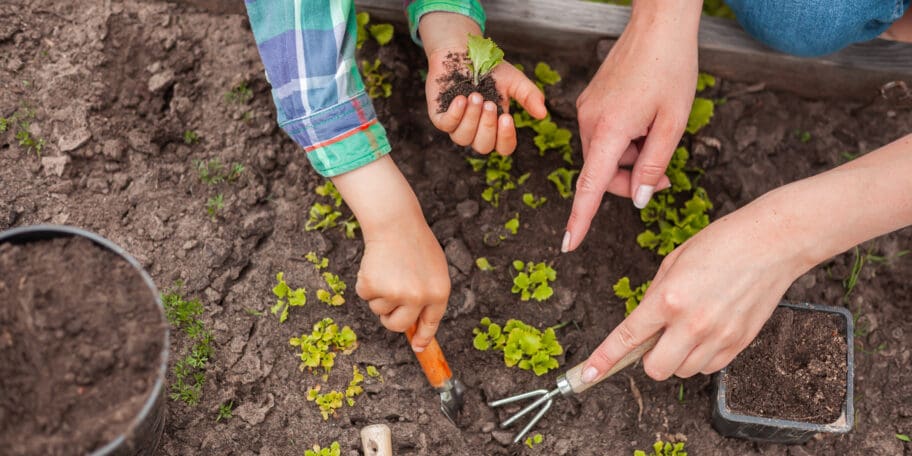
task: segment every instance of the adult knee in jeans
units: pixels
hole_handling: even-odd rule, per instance
[[[835,52],[851,44],[870,40],[880,35],[895,21],[901,18],[911,0],[726,0],[745,30],[764,44],[779,51],[799,56],[819,56]]]

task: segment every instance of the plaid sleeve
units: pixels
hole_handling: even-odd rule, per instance
[[[423,15],[432,12],[442,11],[462,14],[469,17],[478,23],[484,33],[486,17],[484,10],[479,0],[404,0],[405,11],[408,18],[411,36],[414,41],[420,45],[421,43],[418,33],[418,27],[420,19]]]
[[[317,172],[326,177],[338,175],[363,166],[379,158],[391,150],[385,130],[376,117],[371,100],[367,94],[354,57],[357,32],[353,0],[245,0],[252,31],[271,86],[279,124],[292,139],[303,147],[309,160]]]

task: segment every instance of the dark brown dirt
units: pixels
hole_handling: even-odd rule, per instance
[[[454,98],[461,95],[466,97],[475,92],[481,94],[484,100],[494,102],[498,107],[498,115],[503,112],[501,104],[503,100],[496,88],[496,82],[492,75],[488,74],[480,79],[478,85],[474,84],[473,78],[466,68],[465,63],[466,55],[449,53],[445,65],[447,71],[445,75],[440,77],[437,81],[442,89],[437,98],[438,106],[438,112],[442,113],[447,111]]]
[[[303,228],[322,179],[310,170],[305,156],[275,125],[274,109],[252,37],[242,15],[215,15],[161,2],[82,0],[67,2],[14,0],[11,8],[0,8],[0,113],[7,115],[26,102],[37,110],[31,127],[49,142],[42,156],[66,163],[61,169],[19,148],[11,134],[0,135],[0,229],[49,221],[83,226],[105,235],[135,255],[163,289],[182,279],[186,296],[199,297],[208,309],[202,319],[214,334],[214,350],[199,406],[170,401],[161,456],[196,454],[282,456],[339,440],[346,455],[360,452],[359,428],[371,422],[391,425],[396,455],[621,455],[648,448],[656,438],[685,437],[690,455],[903,454],[903,444],[893,436],[912,430],[912,332],[912,255],[897,255],[912,247],[912,228],[863,244],[860,249],[888,259],[865,264],[854,292],[846,299],[842,281],[850,274],[853,252],[836,256],[799,279],[785,295],[790,300],[849,306],[859,319],[856,347],[856,429],[791,448],[722,438],[710,427],[709,377],[653,382],[637,366],[627,370],[644,404],[641,419],[629,379],[619,374],[574,399],[560,399],[538,427],[545,441],[534,449],[502,445],[506,435],[493,424],[505,415],[488,410],[483,401],[535,388],[552,388],[560,371],[541,376],[505,367],[498,354],[473,350],[471,330],[483,316],[520,319],[539,327],[571,322],[557,333],[566,350],[561,367],[581,362],[624,316],[623,301],[614,297],[611,287],[624,274],[637,283],[650,279],[662,259],[635,244],[643,223],[630,201],[607,195],[582,248],[564,256],[558,250],[572,200],[562,200],[545,176],[564,162],[552,153],[540,158],[529,130],[520,131],[513,172],[533,174],[522,188],[508,192],[497,209],[480,200],[485,180],[464,163],[469,153],[430,125],[421,78],[424,56],[399,25],[394,43],[378,49],[366,43],[363,58],[380,57],[393,74],[393,95],[374,104],[393,142],[393,157],[414,187],[428,221],[450,254],[453,289],[447,318],[437,336],[453,368],[469,388],[464,430],[455,430],[443,416],[403,336],[383,330],[353,290],[363,244],[335,230],[307,233]],[[711,124],[686,143],[715,206],[713,218],[727,214],[771,189],[844,163],[844,153],[867,153],[912,131],[912,110],[881,99],[868,104],[803,99],[787,93],[745,91],[748,85],[724,80],[703,96],[728,99],[717,107]],[[339,356],[328,383],[298,370],[299,359],[288,342],[325,316],[356,330],[360,347],[349,356]],[[530,51],[508,57],[530,69],[541,59],[561,73],[563,81],[547,90],[548,107],[558,125],[576,130],[575,100],[597,68]],[[304,393],[317,382],[335,390],[346,386],[353,363],[378,365],[385,382],[371,384],[356,405],[326,423]],[[509,263],[514,259],[552,261],[558,272],[554,298],[543,303],[519,302],[510,291]],[[294,261],[311,250],[329,257],[332,269],[349,284],[346,305],[331,309],[313,299],[313,291],[325,285],[309,263]],[[307,287],[310,300],[281,325],[271,315],[255,316],[275,303],[271,290],[279,270],[293,286]],[[247,167],[238,181],[211,186],[200,183],[192,161],[213,158]],[[518,212],[522,218],[519,233],[493,249],[481,240]],[[240,81],[247,81],[254,97],[247,103],[226,103],[225,94]],[[222,193],[226,204],[214,223],[205,211],[206,199]],[[545,206],[533,211],[519,201],[525,190],[549,198]],[[73,150],[59,140],[80,128],[92,136]],[[485,255],[498,270],[482,274],[464,260]],[[234,418],[214,423],[219,405],[234,400]],[[201,143],[188,146],[180,137],[187,128],[200,133]],[[187,341],[172,343],[172,353],[183,353]],[[811,139],[803,143],[796,131],[809,131]]]
[[[845,318],[829,313],[806,311],[780,307],[773,314],[754,341],[729,366],[724,379],[729,387],[726,402],[735,413],[824,424],[835,422],[841,415],[845,401],[847,354],[845,331]]]
[[[59,238],[20,245],[0,244],[0,399],[0,446],[5,454],[31,456],[87,454],[101,447],[125,432],[151,393],[161,361],[164,328],[161,315],[146,284],[132,266],[118,256],[82,238]]]

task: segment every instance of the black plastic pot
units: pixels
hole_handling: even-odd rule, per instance
[[[162,349],[157,362],[158,366],[155,382],[137,415],[133,419],[126,431],[102,447],[94,451],[90,456],[152,456],[158,448],[164,428],[164,388],[169,348],[169,336],[164,311],[157,288],[151,278],[136,260],[120,247],[99,235],[75,227],[54,225],[37,225],[10,229],[0,233],[0,244],[5,243],[25,244],[37,241],[63,237],[79,236],[87,239],[99,246],[116,254],[125,260],[139,273],[153,297],[162,319],[164,329]]]
[[[853,337],[854,327],[852,314],[846,308],[807,303],[795,304],[783,301],[780,306],[801,310],[833,313],[841,316],[845,322],[844,328],[847,347],[847,387],[841,415],[835,422],[823,424],[746,415],[732,412],[726,403],[727,386],[725,382],[727,367],[716,374],[713,381],[714,387],[712,417],[712,425],[722,436],[785,444],[801,444],[818,433],[846,433],[852,429],[854,422],[853,392],[854,372],[854,344]]]

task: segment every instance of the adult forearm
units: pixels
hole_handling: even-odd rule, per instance
[[[745,208],[758,220],[765,219],[767,230],[776,234],[775,242],[788,249],[803,272],[825,260],[862,242],[912,224],[912,160],[912,135],[908,135],[873,152],[830,171],[793,183],[772,191]]]

